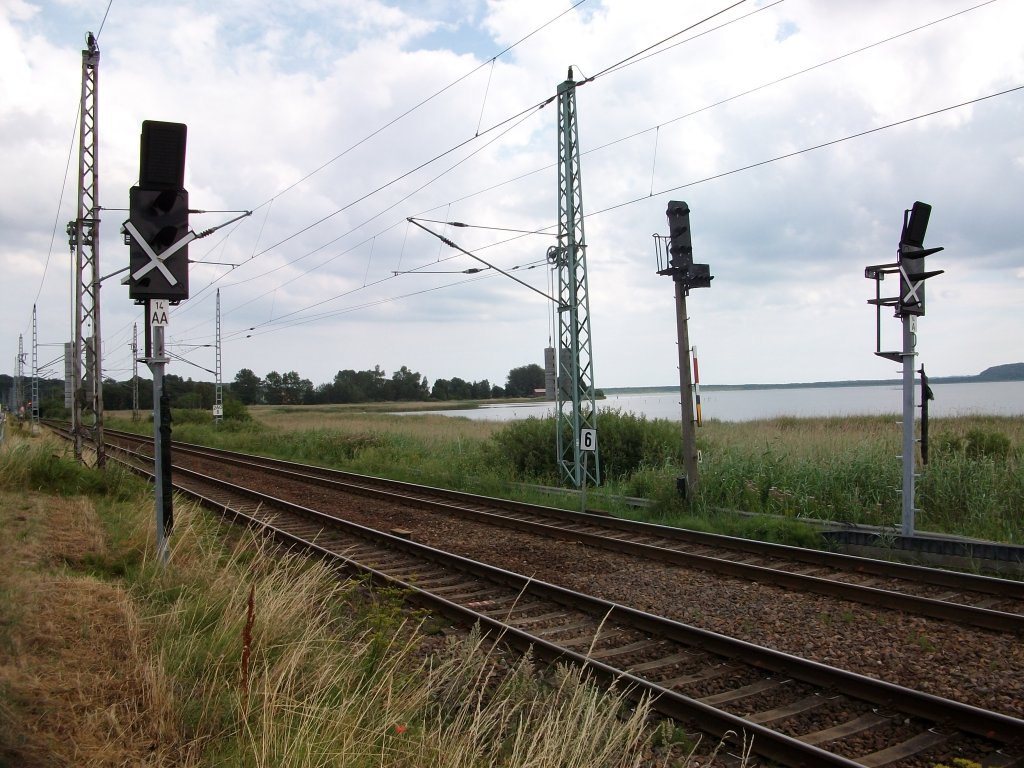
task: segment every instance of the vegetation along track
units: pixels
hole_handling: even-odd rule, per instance
[[[462,493],[187,444],[175,443],[175,461],[182,462],[210,460],[276,477],[419,507],[488,524],[559,538],[659,562],[825,596],[992,630],[1024,634],[1024,582],[974,575],[735,538],[619,519],[600,514],[582,513]],[[126,433],[108,434],[108,440],[151,445],[149,439]]]
[[[517,649],[531,648],[539,658],[568,660],[586,666],[605,681],[618,680],[636,696],[651,695],[657,711],[713,735],[742,734],[753,741],[754,753],[790,766],[930,766],[957,756],[967,756],[986,766],[1024,765],[1024,720],[920,692],[713,633],[467,559],[178,467],[175,471],[175,485],[215,509],[270,531],[281,539],[370,574],[374,579],[407,590],[413,600],[460,622],[479,623]],[[136,452],[133,463],[139,468],[148,463]]]

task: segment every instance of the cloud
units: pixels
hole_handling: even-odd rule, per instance
[[[1004,0],[937,22],[970,6],[957,2],[744,6],[673,38],[668,36],[721,9],[716,4],[591,0],[570,11],[570,3],[447,1],[267,4],[233,0],[221,4],[113,5],[100,37],[101,259],[104,276],[128,263],[118,230],[138,171],[139,129],[144,119],[173,120],[190,126],[186,180],[193,206],[212,211],[252,210],[254,215],[190,245],[192,298],[173,311],[169,336],[185,347],[212,343],[217,289],[221,292],[225,374],[294,370],[320,384],[340,369],[407,366],[430,376],[503,381],[508,369],[541,359],[553,333],[550,301],[495,272],[463,273],[484,266],[405,221],[411,216],[544,293],[553,291],[544,261],[553,237],[506,231],[548,228],[558,223],[557,104],[546,104],[572,64],[575,78],[599,76],[576,89],[595,367],[599,387],[669,383],[677,378],[672,281],[657,275],[651,233],[667,231],[664,214],[669,199],[685,199],[691,207],[696,261],[710,264],[715,281],[690,296],[691,340],[701,348],[702,380],[718,383],[874,378],[890,372],[874,355],[873,289],[862,268],[893,260],[904,209],[921,199],[935,206],[926,242],[947,247],[928,264],[947,270],[931,293],[919,347],[933,375],[968,373],[1023,357],[1017,340],[990,342],[985,327],[1021,325],[1020,278],[1024,258],[1016,208],[1024,173],[1020,91],[855,138],[855,134],[1024,84],[1024,54],[1013,36],[1024,20],[1020,6]],[[0,189],[0,259],[6,291],[0,358],[9,361],[30,324],[32,296],[41,295],[41,340],[58,344],[69,334],[69,266],[63,228],[75,212],[76,159],[58,209],[79,92],[80,50],[86,29],[97,30],[103,9],[90,3],[16,2],[0,8],[0,161],[10,171]],[[143,318],[115,278],[103,288],[104,353],[112,370],[129,370],[131,329]],[[196,346],[187,357],[202,368],[213,368],[213,350]],[[194,215],[194,228],[215,226],[235,213]],[[602,73],[664,39],[634,64]],[[178,375],[208,376],[176,361]],[[446,220],[501,229],[451,227]]]

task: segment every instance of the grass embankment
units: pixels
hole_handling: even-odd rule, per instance
[[[14,437],[0,451],[0,766],[337,766],[341,768],[470,768],[513,765],[541,768],[687,765],[678,745],[666,746],[679,731],[651,728],[647,707],[627,705],[617,692],[596,689],[574,671],[562,667],[539,674],[527,660],[507,660],[475,635],[445,638],[425,633],[432,620],[402,612],[397,597],[339,577],[321,564],[276,552],[247,533],[230,536],[207,514],[179,502],[168,568],[154,561],[151,491],[137,480],[109,467],[103,474],[76,466],[46,440]]]
[[[708,422],[697,432],[702,458],[699,494],[692,505],[682,504],[675,489],[680,470],[679,423],[602,410],[598,420],[603,486],[589,491],[588,506],[635,517],[617,498],[622,495],[644,497],[654,505],[642,515],[655,521],[793,543],[811,543],[815,533],[795,521],[805,517],[849,523],[897,526],[901,518],[901,426],[890,416],[804,419],[784,418],[740,423]],[[248,422],[226,422],[214,430],[206,413],[180,413],[174,428],[175,439],[345,468],[354,471],[572,507],[579,502],[521,489],[520,484],[559,485],[554,458],[555,427],[553,419],[492,422],[424,414],[408,416],[355,413],[334,408],[257,408]],[[917,529],[1024,544],[1024,417],[968,417],[931,419],[929,463],[920,467],[916,488]],[[772,515],[750,519],[721,510],[727,509]]]

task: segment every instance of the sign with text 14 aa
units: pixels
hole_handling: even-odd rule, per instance
[[[169,301],[165,299],[159,299],[150,301],[150,308],[149,312],[150,318],[150,325],[154,327],[166,327],[169,323],[168,312],[169,314]]]

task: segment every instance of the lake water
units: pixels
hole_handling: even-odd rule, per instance
[[[726,421],[743,421],[784,416],[809,417],[891,414],[898,418],[902,411],[902,385],[877,385],[841,387],[805,387],[790,389],[701,390],[702,418]],[[929,402],[929,416],[993,415],[1016,416],[1024,415],[1024,381],[974,383],[930,384],[935,398]],[[596,404],[599,410],[612,408],[644,416],[678,421],[681,417],[678,392],[611,395]],[[495,420],[502,421],[552,415],[556,406],[550,402],[485,406],[477,409],[433,412],[477,420]],[[916,387],[916,398],[920,398],[920,388]]]

